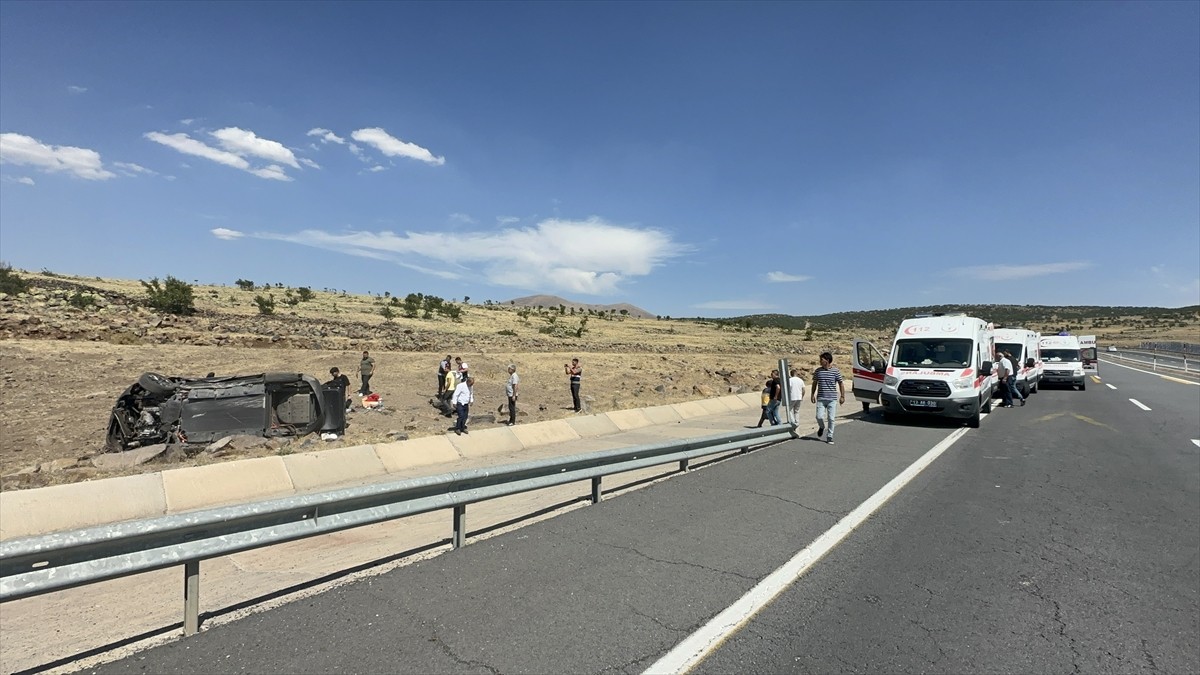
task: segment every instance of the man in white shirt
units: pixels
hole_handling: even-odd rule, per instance
[[[516,366],[511,364],[508,367],[509,378],[506,383],[506,393],[508,400],[509,419],[506,424],[511,427],[516,423],[518,391],[519,385],[519,377],[516,372]]]
[[[451,403],[457,413],[457,421],[455,427],[455,433],[461,435],[468,432],[467,427],[467,420],[469,413],[469,407],[473,400],[473,394],[472,389],[474,381],[474,377],[467,377],[464,381],[460,382],[455,388],[451,399]]]
[[[790,376],[788,381],[791,417],[790,421],[794,423],[799,420],[799,413],[801,405],[806,393],[806,388],[804,380],[800,376],[799,369],[793,368],[790,371]]]
[[[1007,408],[1013,408],[1013,401],[1011,391],[1007,385],[1008,376],[1013,373],[1013,364],[1003,354],[998,352],[994,370],[999,382],[1000,392],[1002,396],[1002,407]]]

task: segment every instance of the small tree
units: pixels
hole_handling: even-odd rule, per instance
[[[255,284],[253,281],[239,278],[234,284],[242,290],[247,291],[251,291],[255,289]]]
[[[6,263],[0,263],[0,292],[13,295],[28,292],[29,288],[29,284],[27,280],[14,273],[10,265]]]
[[[275,314],[276,304],[273,294],[268,294],[268,296],[264,297],[260,295],[255,296],[254,301],[262,315],[271,315]]]
[[[304,286],[297,289],[297,294],[300,300],[306,302],[311,300],[315,297],[313,290],[309,287]]]
[[[161,285],[156,277],[149,282],[141,281],[148,295],[147,303],[151,308],[164,312],[179,315],[189,315],[195,313],[193,288],[190,284],[169,275]]]
[[[389,323],[393,321],[396,316],[395,312],[390,305],[385,305],[380,309],[379,314],[383,317],[384,321]]]

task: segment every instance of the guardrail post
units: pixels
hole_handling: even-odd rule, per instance
[[[453,508],[453,531],[452,544],[454,549],[458,549],[465,545],[466,527],[466,504],[461,505],[455,505]]]
[[[682,459],[679,463],[679,472],[688,472],[690,463],[688,459]]]
[[[200,560],[184,562],[184,636],[190,636],[196,634],[199,628],[199,586]]]
[[[591,478],[591,500],[593,504],[599,503],[602,498],[601,483],[603,479],[599,476]]]

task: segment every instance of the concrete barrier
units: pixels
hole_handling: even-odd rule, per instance
[[[480,429],[472,433],[462,435],[448,434],[446,438],[464,458],[472,458],[501,453],[514,453],[525,449],[525,445],[520,441],[510,427]]]
[[[286,495],[295,491],[282,457],[262,457],[203,466],[177,469],[161,472],[168,511],[175,512]]]
[[[54,531],[86,527],[120,521],[158,516],[167,513],[167,504],[161,474],[147,474],[0,493],[0,539],[39,535]]]
[[[704,416],[710,414],[703,404],[698,401],[690,401],[682,403],[674,404],[671,406],[679,415],[681,419],[690,419]]]
[[[599,414],[573,417],[566,419],[567,424],[582,438],[601,436],[620,432],[621,430],[607,415]]]
[[[652,423],[656,425],[680,422],[683,418],[678,413],[673,405],[662,405],[643,409],[643,412]]]
[[[612,422],[616,427],[622,431],[627,431],[654,425],[653,423],[644,413],[641,409],[613,411],[605,414]]]
[[[579,439],[579,434],[564,420],[553,420],[551,421],[525,425],[517,425],[509,428],[520,441],[524,447],[553,443],[566,442]]]
[[[291,483],[296,491],[304,491],[378,477],[387,474],[387,469],[371,445],[362,445],[298,454],[283,457],[283,462]]]
[[[374,450],[386,469],[390,473],[404,472],[413,468],[435,464],[458,461],[463,457],[446,436],[432,436],[374,445]]]

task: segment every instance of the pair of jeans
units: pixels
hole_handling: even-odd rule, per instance
[[[469,404],[463,404],[456,404],[457,420],[455,428],[456,431],[464,432],[467,431],[467,422],[469,411]]]
[[[834,435],[835,422],[838,403],[837,399],[817,399],[815,405],[816,420],[817,420],[819,427],[824,427],[827,433],[827,439],[832,439]]]
[[[1016,383],[1016,374],[1010,374],[1007,379],[1007,383],[1010,393],[1010,397],[1019,400],[1024,400],[1025,398],[1020,392]]]
[[[362,385],[360,391],[363,396],[368,395],[372,392],[369,387],[369,382],[371,378],[371,374],[361,373],[361,377]]]
[[[580,390],[581,382],[572,382],[570,385],[570,389],[573,401],[573,408],[575,412],[580,412],[581,410]]]
[[[769,420],[772,425],[778,425],[781,423],[779,418],[778,411],[780,404],[780,400],[772,400],[767,407],[767,415]]]

